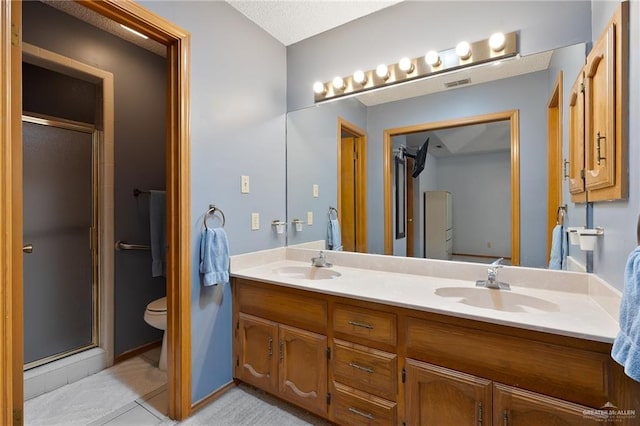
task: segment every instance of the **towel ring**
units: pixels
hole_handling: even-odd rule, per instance
[[[564,225],[565,216],[567,211],[567,204],[560,206],[557,208],[556,219],[556,224],[565,226]]]
[[[224,227],[225,223],[225,216],[222,210],[213,205],[210,205],[209,209],[207,211],[204,216],[203,221],[204,227],[208,229],[207,223],[207,219],[210,215],[214,215],[216,211],[219,212],[222,218],[222,227]]]
[[[332,217],[332,212],[335,212],[336,218],[337,220],[338,216],[338,212],[336,208],[330,206],[329,208],[328,215],[330,220]]]

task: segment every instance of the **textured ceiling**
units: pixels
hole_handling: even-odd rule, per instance
[[[324,0],[254,0],[250,1],[240,0],[226,0],[229,4],[266,31],[286,46],[290,45],[397,3],[403,0],[352,0],[346,1]]]

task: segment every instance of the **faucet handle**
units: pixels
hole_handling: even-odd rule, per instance
[[[504,260],[504,258],[502,257],[498,259],[491,263],[492,266],[499,267],[503,267],[504,265],[502,264]]]

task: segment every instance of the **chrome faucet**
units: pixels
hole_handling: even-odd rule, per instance
[[[476,287],[483,287],[491,289],[497,289],[510,290],[510,285],[506,283],[502,282],[496,280],[499,269],[503,267],[502,263],[505,258],[500,258],[490,264],[488,270],[488,275],[487,280],[480,280],[476,281]]]
[[[323,251],[320,251],[319,255],[320,256],[311,258],[311,262],[312,266],[317,267],[330,267],[333,265],[332,264],[326,261],[326,259],[325,255]]]

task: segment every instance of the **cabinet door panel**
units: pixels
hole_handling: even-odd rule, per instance
[[[406,375],[406,414],[407,424],[414,425],[468,425],[489,424],[492,414],[491,382],[485,379],[407,358]]]
[[[326,396],[327,392],[327,340],[326,336],[291,327],[280,325],[279,330],[279,388],[280,396],[296,404],[313,412],[326,416],[327,412]]]
[[[597,411],[584,406],[505,385],[494,383],[494,418],[493,425],[516,426],[567,426],[600,425],[604,424],[605,418],[599,418],[593,413]]]
[[[585,94],[586,118],[586,189],[598,189],[615,185],[616,145],[615,118],[615,92],[615,26],[611,25],[605,35],[598,40],[588,57],[585,72],[586,90]]]
[[[276,391],[278,377],[277,370],[278,366],[277,347],[277,324],[267,320],[240,313],[239,318],[239,359],[236,368],[236,376],[246,382],[268,391]]]

